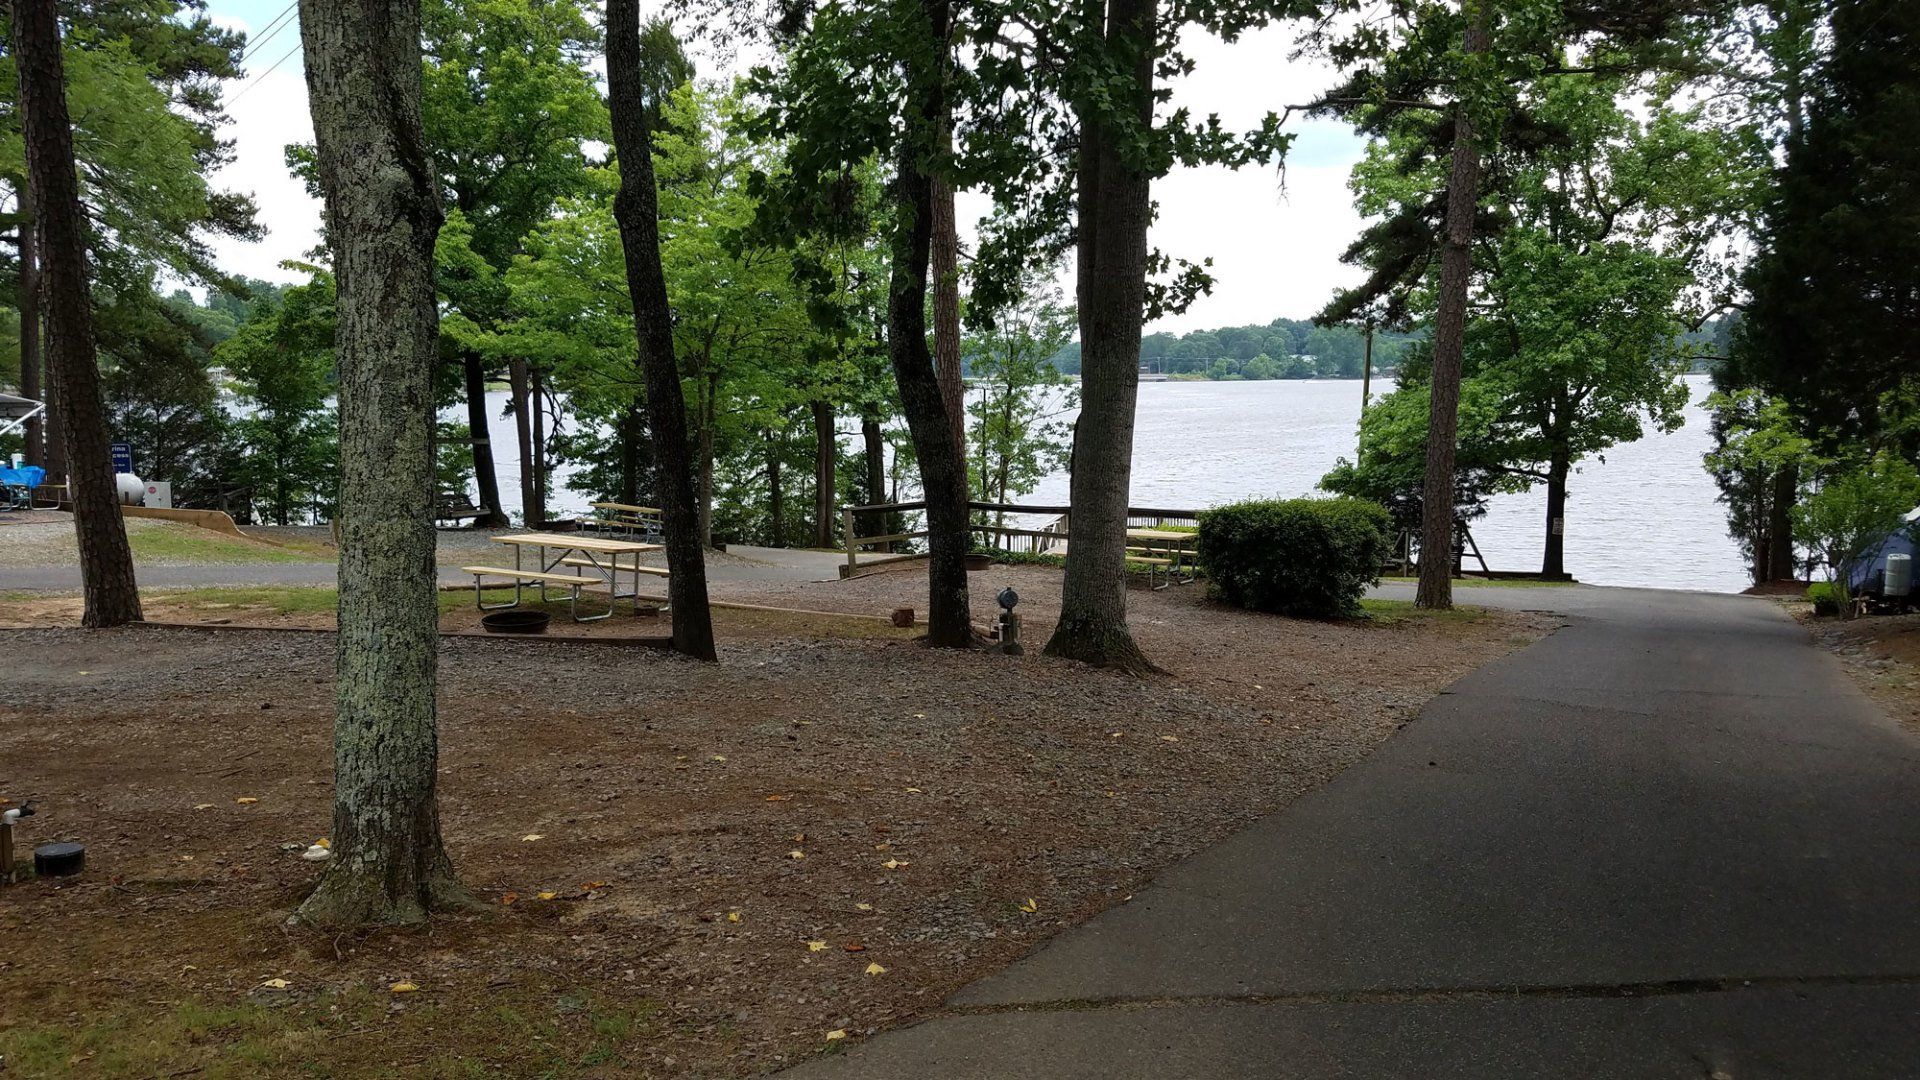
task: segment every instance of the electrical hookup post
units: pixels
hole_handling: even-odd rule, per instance
[[[0,885],[10,885],[16,882],[14,830],[19,820],[34,815],[34,803],[30,800],[18,807],[9,807],[0,811]]]

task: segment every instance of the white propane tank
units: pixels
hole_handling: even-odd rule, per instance
[[[1912,589],[1912,556],[1907,554],[1888,554],[1883,581],[1883,595],[1888,598],[1903,598],[1908,596]]]
[[[144,481],[133,473],[118,473],[115,477],[118,500],[122,505],[143,506],[146,486]]]

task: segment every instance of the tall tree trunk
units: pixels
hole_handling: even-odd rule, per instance
[[[863,463],[865,474],[865,489],[863,501],[871,506],[886,501],[886,470],[884,437],[880,418],[866,413],[862,417]],[[862,526],[867,535],[884,535],[893,531],[886,527],[889,517],[885,511],[875,511],[867,515],[868,519]],[[879,548],[880,552],[891,552],[891,542]]]
[[[933,232],[930,245],[930,267],[934,317],[934,363],[944,404],[953,429],[957,456],[962,461],[966,460],[965,412],[960,329],[960,289],[955,191],[943,177],[935,176],[932,181]],[[951,150],[951,131],[943,131],[942,139],[946,149]]]
[[[716,421],[717,373],[709,365],[700,383],[701,395],[698,405],[696,452],[697,461],[696,500],[696,533],[699,545],[704,549],[712,548],[712,518],[715,478],[715,431]]]
[[[1768,543],[1766,552],[1756,552],[1756,563],[1765,566],[1766,580],[1795,580],[1799,575],[1793,540],[1791,514],[1797,495],[1799,472],[1797,465],[1787,465],[1774,475],[1767,525]]]
[[[1454,105],[1454,142],[1448,188],[1430,384],[1430,410],[1424,483],[1420,568],[1415,604],[1421,608],[1446,609],[1452,607],[1451,586],[1455,486],[1454,477],[1459,395],[1471,269],[1471,247],[1481,164],[1474,121],[1469,103],[1461,100]],[[1463,39],[1467,54],[1487,52],[1490,0],[1477,0],[1475,13]]]
[[[485,373],[478,351],[466,350],[462,357],[465,391],[476,485],[478,490],[478,505],[487,514],[474,522],[478,528],[496,528],[508,524],[508,519],[502,510],[497,473],[490,437],[490,415],[486,404]]]
[[[509,381],[516,429],[523,525],[534,530],[544,528],[545,520],[538,489],[531,412],[533,405],[528,366],[524,359],[515,357],[508,362]]]
[[[640,360],[645,375],[659,499],[663,511],[674,649],[684,654],[709,661],[716,658],[691,457],[688,444],[686,410],[674,345],[671,310],[661,258],[657,200],[641,62],[639,0],[607,0],[607,62],[611,127],[622,178],[613,209],[623,244]]]
[[[528,389],[531,408],[531,452],[534,494],[539,510],[539,519],[544,525],[548,520],[548,469],[545,380],[542,370],[536,366],[528,369]]]
[[[437,737],[435,694],[438,641],[430,444],[438,334],[432,253],[442,215],[421,124],[421,23],[419,0],[300,0],[300,31],[338,294],[336,344],[340,436],[339,593],[333,859],[296,917],[314,925],[343,926],[418,921],[434,910],[471,903],[442,845],[436,795]]]
[[[772,430],[765,433],[766,458],[769,489],[769,512],[768,545],[777,549],[786,546],[784,527],[785,508],[782,475],[781,447]]]
[[[22,183],[17,193],[22,223],[19,229],[19,329],[20,384],[22,395],[36,401],[42,400],[41,295],[37,238],[37,219],[31,183]],[[25,439],[24,460],[27,465],[44,466],[47,460],[44,417],[38,415],[26,422],[23,434]]]
[[[1564,577],[1565,506],[1570,465],[1562,455],[1557,455],[1549,464],[1546,488],[1546,529],[1541,577],[1551,579]]]
[[[140,620],[142,615],[130,549],[120,511],[101,396],[93,333],[84,212],[80,201],[65,88],[62,48],[55,0],[15,0],[13,43],[30,188],[38,193],[37,232],[44,263],[46,362],[70,467],[69,483],[84,595],[83,626],[110,627]]]
[[[1085,101],[1075,104],[1080,116],[1077,285],[1082,346],[1082,408],[1075,427],[1070,480],[1070,536],[1059,623],[1046,648],[1047,654],[1137,672],[1154,670],[1133,639],[1127,626],[1125,555],[1135,409],[1145,300],[1151,179],[1125,147],[1151,124],[1157,0],[1110,0],[1105,31],[1106,57],[1124,80],[1120,102]],[[1130,115],[1111,115],[1106,110],[1125,108]]]
[[[940,647],[970,647],[973,641],[965,559],[969,533],[966,464],[958,452],[959,443],[927,343],[927,298],[934,215],[933,181],[927,165],[945,109],[945,65],[937,62],[931,68],[917,67],[908,74],[914,88],[913,114],[900,144],[893,188],[894,215],[888,307],[888,348],[918,461],[929,535],[929,644]],[[921,0],[930,55],[943,55],[949,17],[948,0]]]
[[[638,505],[641,461],[640,441],[645,435],[645,425],[640,402],[636,400],[630,402],[622,414],[618,429],[621,470],[619,482],[618,500],[629,505]]]
[[[835,410],[831,402],[820,398],[811,403],[815,442],[814,486],[815,490],[814,509],[815,525],[813,546],[817,548],[833,548],[837,546],[836,527],[838,520],[836,470],[838,451]]]

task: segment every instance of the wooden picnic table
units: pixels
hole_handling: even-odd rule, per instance
[[[664,550],[664,545],[611,539],[572,533],[533,532],[492,536],[492,542],[511,546],[516,554],[512,571],[498,568],[497,577],[527,573],[523,563],[523,551],[537,550],[537,566],[526,579],[539,585],[542,603],[547,601],[546,589],[556,567],[565,566],[594,571],[607,586],[609,593],[609,616],[618,599],[631,596],[638,605],[639,576],[644,573],[660,573],[653,568],[641,567],[639,557],[643,554]],[[629,594],[619,591],[618,577],[622,572],[634,575],[634,588]],[[521,582],[516,580],[514,602],[500,607],[517,606],[520,601]],[[476,595],[478,599],[481,567],[465,568],[476,573]],[[631,556],[631,562],[621,563],[621,556]]]
[[[1184,531],[1147,528],[1128,528],[1126,534],[1129,544],[1129,560],[1147,564],[1150,588],[1161,589],[1173,583],[1187,584],[1194,582],[1193,563],[1195,533]],[[1157,586],[1152,583],[1156,570],[1165,570],[1166,580]],[[1186,565],[1184,577],[1182,573],[1183,561]]]
[[[659,535],[663,527],[663,511],[658,508],[608,501],[597,501],[589,504],[596,511],[594,521],[598,529],[605,531],[615,528],[625,529],[630,534],[636,530],[653,535]]]

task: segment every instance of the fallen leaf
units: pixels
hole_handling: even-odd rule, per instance
[[[606,887],[604,882],[597,881],[583,883],[580,887],[583,891],[591,892],[597,889]]]
[[[837,1041],[847,1038],[847,1032],[843,1029],[835,1029],[828,1032],[825,1037],[827,1042]]]
[[[843,950],[852,953],[862,952],[866,950],[866,945],[856,942],[848,942],[843,946]]]
[[[908,860],[900,860],[896,858],[888,860],[882,864],[885,868],[892,869],[896,869],[910,864]]]
[[[711,758],[712,761],[717,762],[724,762],[728,759],[724,755],[714,754]]]
[[[736,910],[728,913],[727,920],[731,923],[740,923],[742,920],[742,913]]]
[[[500,904],[509,906],[516,902],[519,898],[518,894],[514,892],[507,892],[500,897]]]
[[[810,952],[818,952],[826,950],[828,943],[822,940],[812,940],[806,942],[807,947]]]
[[[864,969],[866,974],[870,976],[878,975],[886,973],[887,969],[883,966],[876,962],[872,962]]]
[[[922,793],[922,789],[915,787],[909,787],[905,789],[905,793]]]
[[[856,909],[863,912],[868,912],[872,911],[872,905],[869,903],[860,902],[855,904]]]
[[[235,800],[236,804],[241,805],[249,805],[259,803],[259,799],[255,797],[240,797]]]
[[[261,986],[265,988],[278,990],[285,989],[291,985],[288,980],[281,978],[274,978],[263,982]]]
[[[537,898],[543,901],[550,901],[557,898],[558,893],[554,891],[542,891],[537,894]]]
[[[770,802],[781,802],[790,801],[794,797],[789,794],[771,794],[765,797],[765,801]]]
[[[320,838],[315,841],[313,846],[315,846],[326,849],[331,849],[330,840],[326,838]]]
[[[1029,914],[1037,913],[1038,908],[1035,898],[1028,897],[1023,904],[1018,905],[1020,911]]]
[[[192,808],[196,811],[202,811],[214,808],[215,804],[207,803],[200,804],[197,804]]]
[[[805,854],[802,850],[796,849],[788,853],[790,859],[799,860],[805,858]]]
[[[1169,735],[1164,735],[1160,737],[1162,741],[1173,742],[1178,742],[1179,740],[1177,736]]]
[[[1112,738],[1120,738],[1124,736],[1124,732],[1120,731],[1114,731],[1109,733]]]
[[[390,992],[396,994],[400,994],[417,992],[420,989],[418,985],[409,981],[399,981],[391,984],[389,988]]]
[[[543,834],[528,834],[522,837],[524,842],[534,842],[543,839]]]

